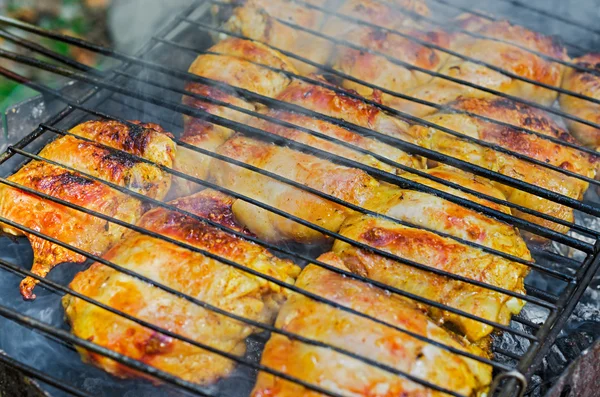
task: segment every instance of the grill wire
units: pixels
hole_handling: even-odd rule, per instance
[[[100,54],[124,62],[119,68],[105,72],[84,65],[37,44],[1,29],[0,37],[60,62],[69,68],[0,49],[0,57],[32,66],[96,87],[77,101],[62,91],[34,82],[0,66],[1,74],[63,102],[68,106],[50,121],[40,126],[0,156],[0,165],[18,156],[25,160],[44,161],[78,173],[86,179],[100,182],[154,205],[194,218],[271,250],[373,285],[389,292],[493,326],[531,343],[525,354],[495,350],[496,355],[502,355],[515,360],[508,365],[507,360],[487,359],[447,346],[248,268],[241,264],[129,223],[101,214],[14,183],[0,176],[0,183],[182,247],[326,304],[394,329],[454,353],[491,365],[497,371],[494,386],[505,377],[513,380],[504,384],[507,394],[512,392],[517,382],[523,392],[528,379],[551,346],[600,264],[599,231],[470,190],[395,162],[364,149],[329,136],[167,84],[158,83],[149,76],[148,70],[180,81],[192,81],[214,87],[233,90],[240,96],[273,108],[300,113],[395,146],[410,154],[416,154],[542,197],[595,217],[600,217],[600,208],[458,159],[299,106],[279,101],[227,84],[146,60],[151,51],[176,50],[189,54],[219,54],[176,43],[167,37],[182,26],[200,31],[247,38],[204,22],[198,9],[208,10],[207,4],[226,5],[216,0],[206,0],[186,8],[134,57],[77,39],[53,33],[0,16],[0,24],[103,54]],[[295,221],[325,235],[412,267],[512,296],[537,306],[548,315],[542,326],[519,316],[512,317],[528,331],[508,327],[328,265],[309,256],[248,236],[209,220],[37,155],[26,146],[50,138],[74,134],[56,126],[64,119],[80,113],[81,117],[115,120],[132,125],[124,119],[95,109],[106,101],[115,101],[142,112],[148,103],[175,114],[193,116],[214,124],[237,130],[251,137],[285,146],[335,163],[362,170],[377,179],[410,189],[433,194],[580,251],[586,256],[581,262],[539,248],[531,248],[533,255],[550,257],[553,262],[568,264],[577,271],[573,275],[472,242],[389,217],[387,219],[405,226],[427,230],[483,251],[522,264],[564,284],[563,293],[557,294],[527,285],[527,296],[414,262],[344,237],[257,200],[131,154],[137,161],[153,164],[170,174],[219,191]],[[147,86],[185,95],[293,128],[375,157],[377,160],[461,191],[571,228],[574,231],[597,241],[596,244],[494,210],[454,195],[295,141],[145,92]],[[94,255],[2,217],[1,222],[68,249],[206,309],[270,332],[316,346],[326,347],[380,369],[456,397],[462,395],[352,352],[230,313]],[[0,315],[38,331],[52,339],[80,346],[198,395],[215,396],[215,392],[80,338],[0,304]],[[330,396],[338,394],[238,356],[214,348],[126,314],[78,293],[58,283],[37,276],[14,263],[0,259],[0,267],[19,276],[32,276],[40,281],[40,286],[60,294],[70,294],[160,333],[228,358],[253,370],[264,371]],[[262,65],[294,79],[299,79],[363,101],[401,119],[429,127],[590,183],[592,190],[600,182],[451,130],[358,96],[321,81]],[[339,45],[386,57],[390,62],[446,80],[465,85],[600,129],[600,126],[552,108],[401,62],[401,60],[282,20],[277,21]],[[349,203],[281,176],[177,140],[174,140],[180,146],[273,178],[277,180],[367,215],[385,216]],[[544,85],[511,73],[500,68],[417,39],[392,29],[382,29],[420,44],[483,65],[510,77],[595,103],[600,101],[552,86]],[[289,57],[316,67],[323,73],[350,80],[388,94],[443,110],[444,107],[367,83],[284,50],[275,48]],[[22,363],[0,354],[0,361],[73,395],[90,395]],[[456,110],[485,121],[510,127],[568,147],[596,155],[596,151],[476,114]],[[290,1],[367,27],[371,24],[299,0]],[[395,7],[398,11],[440,26],[449,27],[444,23]],[[550,60],[581,70],[591,71],[572,63],[527,50]],[[141,107],[114,97],[115,93],[141,102]],[[132,89],[123,83],[132,80],[145,89]],[[456,28],[456,30],[475,37],[498,40]],[[437,3],[461,9],[450,1],[434,0]],[[503,0],[524,7],[530,7],[518,1]]]

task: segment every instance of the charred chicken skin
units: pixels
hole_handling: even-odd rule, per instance
[[[488,122],[466,114],[453,113],[451,110],[439,112],[425,118],[430,122],[500,146],[548,164],[556,166],[590,178],[594,178],[597,159],[593,156],[578,150],[552,142],[517,129]],[[449,155],[569,197],[581,200],[588,187],[588,183],[501,152],[469,142],[436,129],[419,126],[411,127],[421,131],[418,135],[429,136],[425,140],[430,148]],[[448,105],[452,108],[488,117],[496,120],[536,131],[541,134],[571,142],[575,142],[568,132],[561,128],[544,112],[506,99],[461,98]],[[573,210],[568,207],[500,183],[495,183],[496,187],[501,190],[510,202],[568,221],[573,221]],[[568,232],[568,227],[515,210],[517,216],[563,233]]]
[[[70,131],[74,134],[120,150],[116,151],[70,136],[64,136],[50,143],[39,153],[40,157],[59,163],[156,199],[163,199],[170,187],[170,176],[155,166],[138,160],[129,153],[164,166],[171,166],[175,152],[175,146],[168,134],[155,124],[138,124],[133,127],[114,121],[91,121],[79,125]],[[120,239],[126,229],[122,227],[99,218],[48,200],[22,190],[4,185],[0,186],[0,216],[95,255],[100,255]],[[80,174],[42,161],[31,161],[7,179],[13,182],[36,191],[129,223],[135,223],[143,214],[145,207],[141,201],[127,194],[119,192],[102,183],[84,177]],[[3,224],[2,231],[12,235],[25,235],[32,245],[34,256],[32,272],[40,276],[46,276],[53,267],[63,262],[84,262],[86,257],[30,233],[23,233],[20,229]],[[28,276],[21,284],[21,293],[25,299],[35,299],[33,290],[38,281]]]
[[[262,44],[238,39],[232,38],[219,42],[209,50],[222,55],[204,54],[199,56],[189,68],[189,72],[263,95],[273,97],[286,87],[291,81],[284,75],[267,69],[251,62],[267,65],[290,71],[296,71],[282,55]],[[191,145],[207,150],[213,151],[235,133],[229,129],[202,119],[184,116],[185,129],[181,140]],[[191,81],[185,86],[188,91],[249,110],[256,111],[256,105],[232,91],[228,91]],[[205,179],[208,162],[212,158],[187,148],[180,148],[175,163],[175,168],[191,176]],[[203,101],[189,96],[184,96],[183,100],[184,104],[224,118],[242,123],[246,122],[250,116],[232,109]],[[201,189],[200,185],[175,177],[175,195],[182,196]]]
[[[464,27],[477,26],[474,30],[479,34],[502,40],[502,42],[473,37],[462,34],[456,35],[449,47],[459,53],[504,69],[514,74],[553,86],[559,87],[562,80],[563,66],[520,48],[517,45],[560,59],[567,60],[566,49],[551,38],[504,21],[490,22],[482,22],[477,17],[470,15],[460,19]],[[439,70],[439,73],[488,88],[549,106],[557,99],[557,92],[504,75],[485,66],[452,55]],[[438,77],[406,93],[410,96],[442,105],[452,102],[461,96],[482,97],[490,97],[492,94]],[[389,105],[417,116],[422,116],[435,112],[436,108],[401,99],[396,98],[390,101]]]
[[[356,215],[346,219],[340,229],[340,234],[373,247],[436,269],[524,294],[523,281],[529,269],[525,266],[425,230],[404,226],[389,220],[363,215]],[[391,260],[338,240],[334,244],[332,251],[342,258],[347,267],[352,271],[431,300],[504,325],[509,323],[511,314],[517,314],[524,304],[521,300],[481,287],[455,280]],[[379,197],[379,206],[374,209],[381,213],[505,252],[530,261],[530,254],[516,229],[494,219],[431,195],[413,191],[393,188]],[[435,318],[452,324],[472,341],[478,341],[494,330],[492,326],[428,306],[429,313]],[[468,174],[442,168],[431,170],[430,174],[492,196],[501,198],[502,194],[484,181]],[[426,182],[423,178],[419,177],[414,180],[453,194],[458,193],[439,184]],[[503,212],[510,212],[506,209],[468,195],[464,197]]]
[[[195,298],[239,316],[265,323],[272,323],[281,304],[287,296],[287,290],[266,280],[171,243],[136,232],[132,232],[103,256],[107,260]],[[142,320],[229,353],[243,356],[245,349],[244,339],[258,329],[247,324],[216,313],[99,263],[95,263],[89,269],[78,274],[70,285],[75,291]],[[192,382],[205,383],[214,381],[230,372],[235,365],[231,360],[159,333],[77,298],[68,295],[63,300],[66,315],[75,335],[133,358]],[[236,262],[243,266],[288,283],[293,283],[300,270],[290,261],[277,258],[261,247],[179,212],[158,208],[146,213],[139,222],[140,227],[191,245]],[[232,198],[211,190],[206,190],[170,203],[178,208],[243,233],[249,233],[234,220],[231,210]],[[84,350],[79,350],[84,359],[119,377],[145,376],[103,356]]]
[[[599,75],[570,68],[567,68],[563,79],[562,88],[582,94],[595,99],[600,99],[600,77]],[[600,105],[581,99],[572,96],[561,94],[559,97],[559,102],[562,109],[569,114],[600,125]],[[571,120],[565,119],[571,133],[581,142],[585,145],[595,149],[600,148],[600,130],[596,128]],[[579,66],[592,69],[600,73],[600,54],[589,54],[572,60]]]
[[[473,396],[483,392],[491,377],[491,368],[476,361],[434,346],[397,330],[313,300],[294,292],[283,306],[276,320],[276,326],[293,333],[338,347],[409,374],[465,396]],[[445,395],[402,377],[380,369],[336,351],[303,343],[278,334],[273,334],[267,344],[261,360],[262,364],[342,396],[388,397],[397,396],[416,397]],[[310,265],[299,275],[296,286],[342,305],[372,316],[403,329],[458,349],[476,354],[483,354],[480,350],[437,325],[411,302],[388,294],[367,284],[346,278],[329,270]],[[253,397],[271,397],[320,396],[321,394],[261,371],[252,394]],[[344,261],[329,252],[318,259],[345,270]]]

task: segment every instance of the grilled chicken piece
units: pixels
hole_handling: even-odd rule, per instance
[[[413,190],[402,190],[400,195],[395,187],[389,189],[384,188],[378,193],[377,202],[371,205],[373,210],[410,223],[428,228],[470,241],[529,260],[530,256],[526,245],[516,228],[484,214],[464,207],[455,203],[424,192]],[[503,194],[486,180],[468,173],[446,166],[441,166],[426,171],[429,175],[483,194],[500,199],[505,199]],[[406,174],[402,177],[418,183],[453,195],[507,214],[511,213],[509,208],[461,191],[424,177]]]
[[[567,68],[563,79],[562,88],[596,99],[600,99],[600,76],[570,68]],[[562,109],[571,115],[575,116],[600,125],[600,105],[581,99],[576,98],[568,95],[561,94],[559,97],[559,102]],[[576,138],[585,145],[595,149],[600,147],[600,130],[568,119],[565,119],[569,129]],[[595,70],[600,73],[600,54],[588,54],[572,61],[579,66]]]
[[[346,237],[426,266],[520,293],[525,293],[523,281],[529,269],[525,266],[425,230],[404,226],[389,220],[363,215],[354,215],[344,222],[339,233]],[[357,273],[428,299],[504,325],[509,323],[511,314],[517,314],[525,303],[521,300],[481,287],[455,280],[391,260],[336,239],[332,251],[343,259],[347,267]],[[530,254],[516,229],[487,216],[425,193],[394,188],[380,197],[380,206],[374,208],[377,212],[434,230],[452,235],[502,251],[527,260],[531,260]],[[479,341],[493,331],[492,326],[432,307],[426,307],[435,319],[452,324],[472,341]],[[443,168],[429,172],[430,174],[495,197],[501,197],[501,193],[480,179],[467,174]],[[504,212],[508,210],[469,195],[464,197]],[[426,184],[453,194],[458,192],[434,182]],[[419,176],[415,181],[424,182]]]
[[[491,368],[474,360],[445,350],[386,326],[313,300],[294,292],[283,306],[276,320],[276,326],[290,332],[349,351],[465,396],[473,396],[485,390],[491,379]],[[263,351],[261,364],[342,396],[441,396],[446,394],[434,391],[424,386],[330,349],[314,346],[290,339],[280,334],[272,334]],[[454,348],[473,353],[483,355],[480,350],[437,325],[431,320],[410,301],[386,293],[370,285],[346,278],[329,270],[310,265],[299,275],[296,286],[342,305],[372,316],[398,327]],[[252,397],[267,397],[318,396],[322,395],[302,386],[279,378],[265,372],[260,372]],[[335,255],[328,253],[318,259],[344,269],[344,263]]]
[[[408,90],[431,80],[431,76],[422,72],[403,66],[382,56],[352,48],[348,46],[339,45],[334,52],[332,59],[333,65],[337,70],[366,82],[397,92],[403,93]],[[433,49],[393,33],[369,27],[361,27],[349,32],[346,40],[354,44],[389,56],[395,60],[404,62],[425,69],[435,71],[441,67],[447,58],[447,54]],[[449,35],[441,31],[425,32],[414,29],[404,28],[399,30],[412,37],[444,47],[449,46]],[[344,80],[344,87],[355,89],[362,95],[370,95],[373,90],[365,86],[349,80]],[[384,93],[383,102],[393,102],[393,96]]]
[[[133,128],[115,121],[89,121],[76,127],[70,132],[120,150],[115,151],[69,136],[62,137],[48,144],[38,155],[51,160],[156,199],[163,199],[170,187],[170,175],[162,171],[157,167],[135,159],[130,153],[164,166],[171,166],[175,152],[175,147],[168,133],[156,124],[139,124]],[[115,224],[2,184],[0,188],[0,216],[95,255],[101,255],[122,236],[126,229]],[[123,221],[134,224],[145,211],[145,204],[131,196],[112,189],[102,183],[84,178],[81,174],[41,161],[32,161],[8,178],[12,182]],[[63,262],[84,262],[86,257],[44,239],[5,224],[1,230],[12,235],[25,235],[32,245],[34,256],[32,272],[45,277],[53,267]],[[33,290],[38,281],[28,276],[21,284],[21,293],[25,299],[34,299]]]
[[[239,316],[265,323],[272,323],[279,308],[287,294],[285,289],[263,279],[168,242],[139,233],[129,233],[123,240],[104,255],[105,259],[195,298]],[[96,262],[87,270],[78,274],[70,285],[75,291],[142,320],[229,353],[243,356],[245,349],[245,338],[259,329],[206,309]],[[233,361],[151,330],[72,296],[66,296],[63,300],[66,315],[75,335],[133,358],[192,382],[207,383],[226,375],[234,368]],[[139,222],[141,227],[234,261],[248,268],[292,284],[300,269],[290,261],[277,258],[261,247],[179,212],[159,208],[146,213]],[[247,234],[248,232],[235,221],[231,212],[232,198],[211,190],[205,190],[200,193],[171,202],[177,208],[214,221],[227,227]],[[103,356],[80,349],[83,359],[96,365],[119,377],[146,376]]]
[[[219,148],[218,152],[223,155],[279,175],[351,203],[362,206],[373,197],[374,192],[379,183],[364,172],[357,169],[340,166],[328,161],[283,147],[251,139],[240,135],[232,138]],[[286,212],[331,231],[337,231],[343,221],[352,211],[345,207],[326,200],[300,189],[278,181],[271,177],[228,163],[214,160],[210,167],[211,177],[217,184]],[[242,200],[237,200],[233,205],[232,210],[238,220],[261,238],[271,241],[284,241],[288,240],[307,243],[316,243],[324,241],[324,237],[321,233]]]
[[[277,96],[278,100],[305,108],[314,112],[362,127],[371,129],[388,136],[415,144],[422,144],[422,136],[412,134],[411,130],[406,122],[396,117],[392,117],[373,106],[359,100],[325,87],[295,80]],[[314,117],[305,116],[279,111],[268,110],[267,114],[316,131],[378,154],[400,164],[416,168],[424,167],[423,161],[420,157],[410,155],[392,146],[349,130]],[[336,154],[359,160],[356,154],[349,156],[350,150],[343,149],[338,144],[328,144],[322,139],[311,137],[306,133],[291,129],[281,127],[269,122],[253,122],[253,125],[267,130]],[[390,168],[379,162],[362,161],[378,168],[385,169]],[[372,100],[379,101],[378,91]],[[321,78],[317,76],[312,76],[316,81]],[[362,158],[366,157],[363,153]]]
[[[458,34],[451,44],[451,49],[462,54],[488,63],[517,75],[531,79],[537,82],[559,87],[564,69],[562,65],[545,59],[517,46],[518,45],[560,59],[567,60],[566,49],[551,38],[504,21],[475,24],[480,28],[474,30],[478,33],[504,42],[482,39]],[[539,103],[543,105],[551,105],[557,97],[557,92],[504,75],[487,67],[451,55],[439,71],[448,76]],[[406,93],[413,97],[442,105],[454,101],[460,96],[489,97],[493,95],[474,88],[437,77],[427,83]],[[388,104],[416,116],[422,116],[435,112],[435,108],[396,98]]]
[[[197,57],[190,67],[189,72],[254,92],[258,94],[273,97],[291,82],[286,76],[253,63],[263,64],[289,71],[295,72],[294,68],[282,55],[262,44],[235,38],[220,41],[209,50],[223,55],[204,54]],[[213,151],[232,135],[233,131],[205,120],[184,116],[185,130],[181,140],[189,144],[206,150]],[[252,111],[256,110],[255,104],[233,92],[195,82],[191,82],[186,85],[186,90],[207,97],[234,105]],[[207,165],[211,158],[187,148],[179,148],[174,168],[187,174],[201,179],[206,177]],[[230,120],[245,123],[250,116],[232,109],[203,101],[189,96],[184,96],[183,100],[184,104]],[[175,196],[182,196],[200,190],[201,185],[179,178],[175,178]]]
[[[365,205],[373,195],[379,183],[363,171],[343,166],[286,148],[238,136],[228,141],[218,149],[218,153],[288,178],[357,205]],[[332,231],[336,231],[345,217],[352,212],[347,208],[327,201],[307,192],[235,165],[215,160],[210,167],[211,178],[219,184],[235,191],[276,207]],[[299,105],[312,110],[365,127],[372,128],[384,134],[407,140],[419,141],[407,134],[405,123],[359,101],[322,87],[295,81],[276,98],[283,101]],[[232,208],[239,220],[256,234],[271,241],[282,240],[292,240],[300,242],[319,242],[323,240],[322,234],[239,199]],[[297,124],[375,152],[392,160],[413,167],[421,167],[420,160],[392,147],[325,122],[295,114],[267,109],[269,115]],[[396,169],[371,157],[299,131],[281,127],[266,121],[252,120],[253,125],[268,131],[395,174]]]
[[[584,152],[554,143],[516,129],[487,122],[468,115],[441,111],[425,118],[430,122],[500,146],[552,165],[592,178],[595,176],[596,158]],[[417,126],[411,128],[419,130],[419,135],[425,136],[430,148],[448,155],[458,158],[575,199],[581,200],[588,186],[588,183],[545,168],[497,151],[468,142],[435,129]],[[571,142],[575,142],[566,130],[560,128],[545,112],[505,99],[492,99],[460,98],[448,106],[453,108],[488,117],[503,122],[530,129],[545,135]],[[499,183],[495,183],[496,187],[503,192],[510,202],[568,221],[573,221],[573,209]],[[515,215],[528,220],[563,233],[568,232],[568,227],[515,210]],[[540,236],[532,236],[537,240],[542,241]]]
[[[330,41],[285,23],[288,23],[315,31],[319,30],[325,17],[321,12],[290,1],[248,0],[245,4],[233,10],[233,15],[225,24],[225,29],[263,43],[278,49],[288,51],[320,64],[326,63],[333,45]],[[290,60],[300,72],[306,74],[315,72],[315,68],[304,62],[294,59]]]

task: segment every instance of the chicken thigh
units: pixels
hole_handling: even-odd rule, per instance
[[[287,290],[262,278],[158,238],[131,231],[124,239],[103,256],[107,260],[230,313],[264,323],[272,323],[281,304],[287,296]],[[99,263],[95,263],[89,269],[78,274],[69,286],[75,291],[137,318],[225,352],[242,356],[245,350],[245,337],[261,329],[217,313]],[[154,331],[68,294],[63,300],[66,315],[75,335],[170,373],[190,382],[209,383],[226,375],[235,367],[232,360]],[[293,283],[300,270],[291,261],[277,258],[261,247],[179,212],[159,208],[146,213],[139,222],[140,227],[178,241],[183,242],[235,262],[243,266],[287,283]],[[232,198],[211,190],[205,190],[200,193],[171,202],[177,208],[211,220],[236,231],[248,234],[234,219],[231,210]],[[120,377],[146,376],[103,356],[83,349],[79,349],[84,360]]]
[[[393,33],[369,27],[361,27],[348,32],[348,37],[344,37],[345,40],[363,48],[389,56],[392,60],[369,51],[364,51],[341,44],[336,47],[332,57],[333,67],[345,74],[394,92],[404,93],[408,90],[428,82],[432,77],[428,74],[416,70],[398,63],[397,61],[432,71],[438,70],[444,63],[447,58],[447,54]],[[409,28],[397,29],[412,37],[443,47],[448,47],[449,43],[448,34],[440,31],[426,32]],[[371,95],[373,90],[370,88],[350,80],[343,80],[343,86],[354,89],[362,95]],[[393,102],[395,97],[388,94],[382,94],[384,103]]]
[[[210,48],[210,51],[222,55],[208,54],[199,55],[189,68],[189,72],[207,78],[222,82],[263,95],[273,97],[289,84],[290,80],[283,74],[272,71],[253,62],[279,68],[288,71],[296,71],[282,55],[262,44],[234,38],[222,41]],[[186,143],[206,150],[213,151],[235,133],[231,130],[203,119],[184,116],[185,128],[181,140]],[[250,100],[236,93],[234,89],[228,90],[195,82],[189,82],[185,88],[190,92],[252,111],[256,110],[256,105]],[[178,152],[174,165],[176,169],[190,176],[202,179],[206,177],[210,157],[187,148],[181,147]],[[250,116],[230,108],[211,103],[189,96],[183,96],[183,103],[188,106],[200,109],[216,116],[243,123],[248,120]],[[198,184],[182,178],[174,178],[174,196],[183,196],[202,189]]]
[[[264,0],[247,0],[245,4],[234,9],[231,17],[225,24],[225,29],[281,50],[289,51],[317,63],[322,64],[326,63],[333,45],[330,41],[288,24],[298,25],[306,29],[318,31],[326,16],[321,12],[287,0],[274,1]],[[300,73],[306,74],[315,72],[317,68],[299,60],[291,58],[291,62]]]
[[[375,193],[378,182],[362,170],[337,165],[332,162],[287,148],[241,136],[230,139],[217,150],[220,154],[293,180],[353,204],[364,206]],[[274,179],[226,162],[214,160],[210,167],[210,178],[220,185],[268,204],[335,232],[343,220],[351,212],[348,208],[333,203]],[[415,142],[419,142],[419,137],[410,135],[406,123],[358,100],[319,86],[295,81],[276,98],[357,125],[374,129],[383,134]],[[269,240],[289,240],[314,243],[323,241],[323,234],[239,199],[233,206],[233,211],[240,221],[258,235]],[[326,135],[375,152],[401,164],[417,168],[421,167],[421,160],[385,144],[322,121],[298,114],[266,109],[267,114],[304,127],[312,128]],[[278,135],[287,137],[340,156],[393,173],[398,172],[395,168],[372,157],[293,129],[280,127],[268,121],[252,120],[251,124]]]
[[[567,68],[562,84],[562,88],[599,100],[600,100],[600,75],[577,70],[571,68]],[[561,94],[559,97],[559,102],[562,109],[569,114],[600,125],[600,105],[581,99],[572,96]],[[600,129],[595,128],[569,119],[565,119],[569,129],[576,138],[585,145],[595,149],[600,147]],[[600,54],[588,54],[572,61],[579,66],[595,70],[600,74]]]
[[[450,48],[461,54],[487,63],[523,77],[559,88],[564,67],[560,64],[546,59],[525,50],[530,49],[555,58],[567,60],[566,49],[551,38],[505,21],[483,23],[472,22],[479,28],[473,29],[479,34],[503,41],[502,42],[459,34],[451,41]],[[439,73],[474,84],[549,106],[556,100],[558,92],[507,76],[486,66],[451,55],[440,69]],[[406,93],[415,98],[425,100],[441,105],[454,101],[460,96],[489,97],[494,95],[472,87],[438,77]],[[422,116],[435,112],[436,108],[401,99],[390,99],[389,105],[417,116]],[[468,25],[468,19],[473,17],[469,16],[463,24]]]
[[[473,396],[482,393],[491,380],[491,368],[474,360],[445,350],[386,326],[316,301],[294,292],[283,306],[276,320],[276,326],[293,333],[349,351],[465,396]],[[261,364],[343,396],[385,397],[398,396],[412,397],[421,396],[441,396],[446,394],[434,391],[415,382],[327,348],[314,346],[273,333],[262,356]],[[408,300],[387,294],[370,285],[346,278],[329,270],[310,265],[300,274],[296,286],[355,310],[377,318],[405,330],[457,349],[476,354],[483,354],[480,350],[437,325]],[[322,395],[302,386],[260,371],[252,397],[267,397],[318,396]],[[329,252],[318,259],[345,269],[344,262]]]
[[[430,122],[500,146],[548,164],[556,166],[590,178],[594,178],[597,158],[584,152],[546,140],[540,137],[509,127],[487,122],[469,115],[456,113],[450,110],[437,112],[425,119]],[[428,147],[439,152],[446,154],[575,199],[581,200],[588,186],[588,182],[580,180],[477,144],[469,142],[436,129],[416,125],[411,128],[422,131],[420,135],[428,136]],[[452,108],[488,117],[503,122],[530,129],[541,134],[571,142],[575,142],[568,132],[561,128],[544,112],[506,99],[461,98],[448,105]],[[494,183],[497,188],[502,191],[510,202],[568,221],[573,221],[573,209],[540,197],[500,183]],[[568,232],[568,227],[563,225],[515,210],[515,215],[528,220],[563,233]],[[539,237],[531,236],[541,241]]]
[[[525,293],[523,281],[529,269],[525,266],[425,230],[404,226],[390,220],[357,214],[346,219],[339,231],[343,236],[429,267],[516,292]],[[352,271],[422,297],[504,325],[509,323],[511,314],[517,314],[524,304],[522,300],[478,286],[455,280],[388,259],[340,240],[336,240],[332,249]],[[388,193],[388,199],[380,199],[380,206],[374,209],[389,216],[485,245],[527,260],[532,259],[517,230],[492,218],[428,194],[393,188]],[[442,322],[450,322],[472,341],[478,341],[493,331],[493,326],[433,307],[427,307],[431,315]],[[446,170],[434,171],[430,174],[466,186],[477,186],[478,190],[498,198],[501,194],[483,181],[463,173]],[[456,193],[448,188],[441,188],[446,191]]]
[[[171,166],[175,152],[175,146],[168,134],[155,124],[139,124],[133,127],[114,121],[90,121],[73,128],[72,133],[119,150],[115,151],[68,135],[55,140],[42,149],[39,156],[159,200],[164,198],[170,186],[170,175],[155,166],[136,159],[130,153],[167,167]],[[113,223],[3,184],[0,188],[0,216],[93,254],[100,255],[121,238],[126,229]],[[119,192],[102,183],[84,177],[80,174],[43,161],[31,161],[7,179],[13,182],[39,192],[129,223],[135,223],[146,209],[143,202],[127,194]],[[3,224],[2,231],[14,235],[25,235],[32,245],[34,256],[32,272],[40,276],[46,276],[53,267],[63,262],[85,262],[84,256],[29,233],[23,233],[20,229]],[[38,281],[28,276],[21,284],[21,293],[25,299],[35,299],[33,289]]]

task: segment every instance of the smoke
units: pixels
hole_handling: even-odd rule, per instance
[[[153,396],[186,396],[187,394],[166,386],[156,388],[145,381],[118,379],[92,366],[82,364],[78,354],[70,348],[19,325],[0,317],[0,349],[21,361],[96,395]],[[110,23],[116,47],[131,55],[170,18],[164,18],[189,4],[192,0],[181,0],[173,2],[153,1],[123,1],[114,1]],[[40,287],[36,291],[38,298],[33,302],[23,302],[18,291],[19,277],[0,269],[0,301],[16,311],[33,317],[62,329],[67,329],[59,296]],[[455,3],[489,11],[497,15],[505,15],[518,22],[549,34],[558,34],[572,42],[599,49],[598,36],[556,21],[548,24],[547,19],[498,1],[451,0]],[[132,109],[114,101],[99,106],[101,110],[128,118],[156,122],[175,133],[181,122],[181,115],[157,106],[121,95],[113,97],[139,110]],[[56,111],[57,107],[46,107],[38,99],[21,108],[8,119],[7,142],[13,143]],[[527,2],[530,5],[593,24],[600,15],[600,9],[593,0],[573,2],[536,0]],[[212,389],[231,396],[247,394],[253,385],[255,372],[239,367],[232,375]],[[0,237],[0,258],[28,267],[32,260],[31,250],[25,239],[15,241]],[[195,56],[186,52],[160,46],[148,54],[147,59],[184,71]],[[54,269],[49,278],[65,286],[75,273],[86,268],[80,265],[64,264]],[[158,81],[169,86],[182,87],[184,82],[143,68],[133,68],[132,73],[151,81]],[[529,345],[525,340],[504,333],[495,345],[515,353],[523,353]],[[556,281],[537,272],[532,272],[527,283],[540,289],[559,293],[564,284],[550,284]],[[209,36],[191,28],[193,34],[179,35],[174,41],[201,49],[208,46]],[[133,89],[138,89],[178,103],[181,96],[121,78],[120,82]],[[587,303],[578,306],[574,319],[597,319],[599,300],[597,295]],[[258,363],[266,335],[248,339],[247,358]],[[548,313],[529,303],[523,310],[523,316],[537,323],[543,322]],[[549,262],[548,266],[563,270],[562,265]],[[522,324],[513,322],[514,327],[523,330]]]
[[[569,42],[585,48],[600,50],[600,34],[596,34],[580,27],[545,16],[505,0],[492,1],[462,0],[453,0],[448,3],[466,7],[470,9],[485,11],[497,17],[508,19],[542,33],[557,36]],[[531,8],[535,8],[565,18],[576,21],[583,25],[593,28],[597,26],[597,22],[600,17],[600,8],[597,1],[593,0],[563,1],[559,0],[519,0]],[[450,8],[431,2],[432,7],[441,12],[451,13]],[[568,55],[577,56],[582,55],[576,50],[571,48]]]

